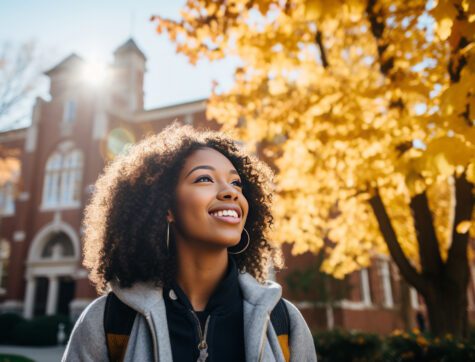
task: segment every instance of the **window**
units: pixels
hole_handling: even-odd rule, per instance
[[[8,266],[10,255],[10,244],[6,239],[2,239],[0,242],[0,293],[4,293],[6,289],[7,280],[8,272]]]
[[[11,215],[13,215],[15,210],[14,197],[14,182],[12,181],[8,181],[1,187],[0,188],[0,214],[4,216]]]
[[[368,306],[372,305],[371,293],[370,288],[369,276],[368,269],[366,268],[360,270],[361,283],[362,297],[362,301],[364,305]]]
[[[394,305],[392,290],[391,282],[390,265],[387,260],[379,260],[379,269],[380,279],[382,287],[383,293],[383,305],[388,308],[392,308]]]
[[[63,203],[67,204],[71,204],[79,201],[80,197],[81,182],[82,170],[82,156],[81,151],[75,150],[66,155],[63,160],[63,168],[61,178],[62,183],[61,188],[61,199]]]
[[[64,103],[63,116],[63,122],[67,123],[71,123],[75,120],[76,112],[76,102],[73,100],[68,100]]]
[[[74,248],[72,243],[67,235],[61,232],[52,237],[46,244],[42,252],[41,257],[44,258],[53,258],[70,257],[74,257]]]
[[[59,182],[61,174],[62,162],[62,156],[59,154],[53,154],[49,159],[46,166],[45,179],[43,197],[43,204],[48,205],[55,205],[59,203],[59,199],[58,195],[59,189]]]
[[[419,309],[420,308],[419,297],[418,298],[418,293],[415,288],[411,287],[410,288],[410,292],[411,304],[412,308],[417,309]]]
[[[46,165],[44,185],[43,196],[43,205],[47,207],[70,206],[77,206],[80,201],[80,193],[82,176],[83,160],[82,153],[78,150],[73,150],[62,154],[56,151],[49,159]]]

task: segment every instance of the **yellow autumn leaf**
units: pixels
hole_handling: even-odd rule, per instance
[[[322,5],[320,0],[306,0],[304,6],[304,12],[306,20],[315,20],[319,18],[322,12]]]
[[[468,166],[467,168],[466,175],[468,181],[475,184],[475,160],[473,160]]]
[[[435,27],[436,33],[440,39],[444,41],[448,39],[451,33],[454,19],[457,13],[455,5],[451,0],[439,0],[437,6],[432,10],[432,14],[436,21]]]
[[[470,221],[463,221],[459,223],[456,228],[456,232],[460,234],[463,234],[468,232],[472,224],[472,222]]]

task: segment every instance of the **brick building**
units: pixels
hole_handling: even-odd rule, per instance
[[[114,51],[114,60],[108,69],[108,77],[101,86],[92,87],[81,75],[87,62],[73,54],[45,73],[50,79],[50,100],[37,99],[32,112],[32,122],[29,127],[0,133],[0,144],[3,149],[18,149],[21,153],[21,170],[0,191],[1,224],[0,229],[0,311],[20,313],[29,318],[37,315],[63,313],[76,318],[89,302],[97,296],[81,263],[81,224],[82,214],[95,181],[108,161],[124,148],[149,134],[158,132],[174,120],[197,127],[220,128],[216,122],[205,119],[205,99],[149,110],[143,108],[143,86],[146,58],[131,38],[130,39]],[[350,274],[345,282],[346,289],[338,301],[326,302],[297,293],[288,287],[287,278],[302,267],[314,263],[315,256],[309,255],[291,257],[288,246],[283,248],[288,268],[275,276],[284,287],[284,295],[295,302],[313,327],[323,329],[331,325],[386,333],[403,326],[401,308],[403,298],[397,268],[386,258],[378,258],[371,268]],[[414,290],[408,289],[406,302],[412,322],[417,310],[424,310]],[[474,311],[474,290],[472,282],[469,291],[469,306]],[[18,185],[15,193],[13,184]]]

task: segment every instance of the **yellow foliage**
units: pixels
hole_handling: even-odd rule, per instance
[[[463,234],[468,232],[471,226],[472,222],[470,221],[464,221],[460,223],[459,223],[456,228],[457,233]]]
[[[0,187],[1,187],[8,182],[16,179],[20,171],[20,160],[15,157],[6,157],[4,158],[0,158]]]
[[[166,31],[179,50],[193,62],[200,58],[216,59],[226,56],[238,56],[243,64],[237,71],[233,88],[223,93],[212,93],[207,111],[208,117],[216,119],[227,129],[238,127],[238,135],[254,146],[263,140],[271,143],[266,153],[277,166],[274,239],[279,242],[292,242],[294,253],[326,251],[327,257],[321,268],[339,277],[369,264],[373,254],[389,253],[368,200],[378,190],[404,253],[415,267],[419,268],[419,250],[409,203],[414,194],[427,192],[442,256],[445,261],[452,237],[454,214],[454,178],[462,175],[475,184],[475,4],[469,0],[379,0],[373,3],[366,0],[236,0],[228,2],[212,2],[208,0],[188,0],[183,10],[183,19],[177,22],[156,17],[160,31]],[[473,219],[457,226],[457,231],[475,233]]]

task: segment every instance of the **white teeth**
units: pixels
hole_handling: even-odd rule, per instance
[[[234,210],[222,210],[215,212],[211,213],[211,215],[220,217],[224,216],[228,216],[236,218],[238,218],[238,213]]]

